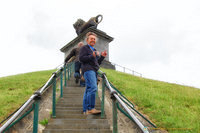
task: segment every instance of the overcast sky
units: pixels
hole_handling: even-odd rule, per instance
[[[72,25],[79,17],[86,21],[91,17],[101,14],[103,15],[103,20],[98,26],[98,28],[114,38],[110,45],[110,61],[142,73],[144,77],[170,82],[193,86],[200,88],[200,27],[200,0],[110,0],[101,0],[97,1],[87,0],[12,0],[0,1],[0,15],[1,19],[0,24],[0,77],[10,75],[34,71],[53,69],[64,61],[64,54],[60,52],[61,48],[77,36]]]

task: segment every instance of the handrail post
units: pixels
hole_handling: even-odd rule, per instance
[[[70,77],[70,71],[69,70],[70,66],[68,64],[67,66],[68,78],[69,81]]]
[[[114,94],[118,94],[116,93],[118,92],[115,91],[111,92],[112,105],[113,109],[112,108],[113,114],[113,133],[118,133],[118,129],[117,116],[117,101],[114,95]]]
[[[71,70],[71,62],[68,67],[69,71],[69,78],[70,80],[71,72],[70,74]]]
[[[53,81],[53,90],[52,103],[52,117],[55,118],[56,116],[56,107],[55,109],[56,101],[56,77],[57,77],[56,73],[52,73],[54,74]]]
[[[72,74],[74,71],[74,63],[72,63]]]
[[[61,68],[60,73],[61,71],[60,78],[60,98],[64,97],[63,96],[63,68]]]
[[[113,111],[113,133],[118,133],[117,119],[117,103],[116,105],[117,101],[116,103],[116,98],[114,98],[112,99]]]
[[[70,77],[71,79],[72,67],[72,63],[70,63]]]
[[[74,68],[73,72],[75,72],[75,61],[73,64],[73,70]]]
[[[102,94],[101,107],[101,118],[104,118],[105,116],[104,108],[105,96],[105,81],[104,72],[102,75]]]
[[[34,105],[34,113],[33,126],[33,133],[37,133],[38,131],[38,124],[39,110],[39,102],[41,99],[41,94],[36,92],[36,94],[38,94],[35,98],[35,102],[33,103]]]
[[[66,73],[66,72],[66,63],[64,66],[64,84],[66,88],[67,84]]]

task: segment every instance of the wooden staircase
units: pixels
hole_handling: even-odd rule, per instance
[[[79,87],[75,82],[74,78],[70,78],[72,79],[67,82],[67,87],[63,87],[63,98],[59,99],[56,105],[56,118],[51,118],[51,120],[49,120],[48,124],[44,130],[43,129],[43,133],[113,133],[110,129],[110,124],[109,126],[108,121],[106,118],[102,119],[100,114],[98,115],[83,115],[82,110],[82,106],[83,96],[85,89],[85,87]],[[98,96],[96,96],[96,104],[95,108],[100,110],[100,100]]]

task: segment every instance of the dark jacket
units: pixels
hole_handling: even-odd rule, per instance
[[[81,68],[83,73],[89,70],[95,70],[93,71],[97,72],[100,66],[99,66],[105,57],[101,56],[98,59],[93,56],[93,52],[88,45],[85,45],[81,47],[79,54],[79,60],[82,64]],[[95,50],[96,52],[96,49]]]
[[[77,62],[75,61],[79,61],[79,56],[78,58],[79,54],[80,48],[76,48],[72,49],[72,50],[69,55],[65,58],[65,63],[67,63],[69,59],[71,59],[74,55],[75,59],[74,61]]]

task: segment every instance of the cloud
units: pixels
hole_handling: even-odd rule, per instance
[[[104,31],[109,35],[115,38],[110,44],[110,60],[115,63],[131,68],[150,78],[158,79],[168,81],[178,81],[190,84],[194,84],[199,86],[198,81],[200,74],[197,67],[200,65],[199,57],[200,29],[200,9],[199,7],[200,1],[194,0],[189,1],[185,0],[172,0],[164,1],[156,0],[150,1],[146,0],[142,1],[128,0],[125,2],[120,0],[95,2],[91,0],[83,1],[79,0],[69,1],[62,0],[58,1],[54,0],[32,0],[28,1],[24,0],[14,1],[5,1],[1,3],[0,8],[1,21],[0,30],[1,41],[0,50],[1,66],[0,76],[47,68],[48,69],[61,63],[64,55],[58,50],[77,36],[72,25],[79,17],[86,21],[91,17],[101,14],[104,16],[103,21],[97,26],[100,30]],[[13,63],[15,66],[13,69]]]

